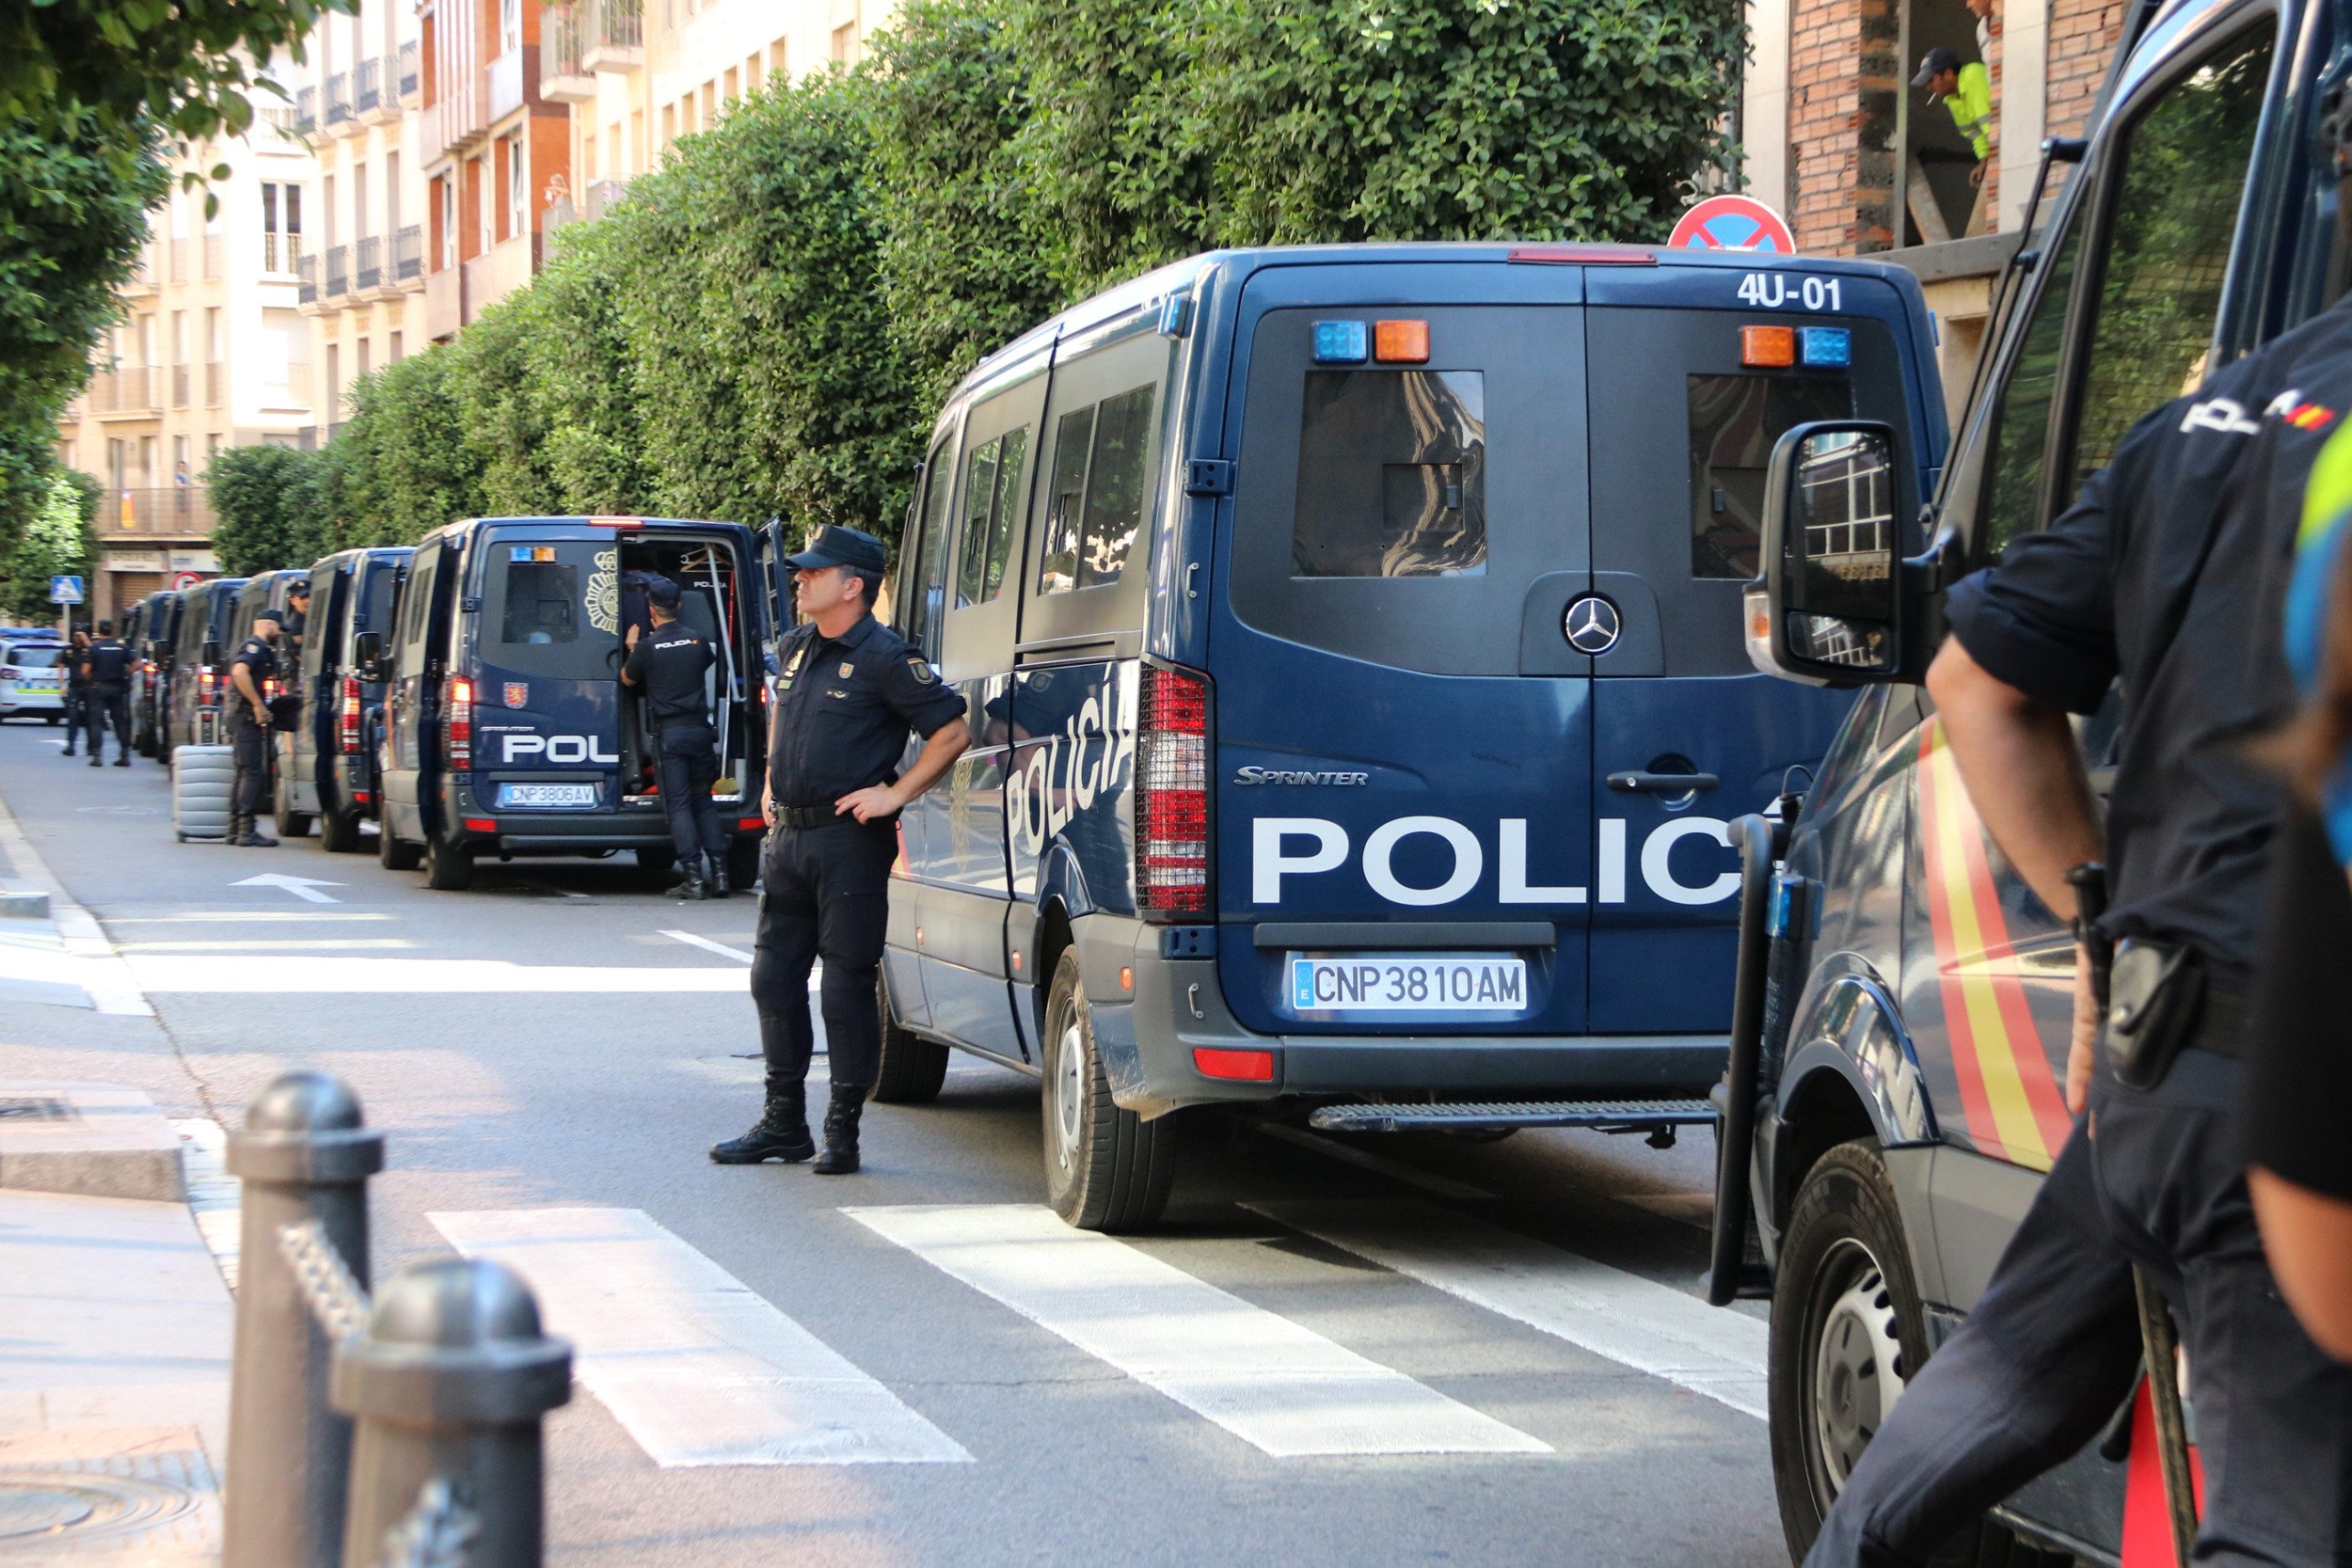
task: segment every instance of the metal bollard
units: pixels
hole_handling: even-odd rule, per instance
[[[437,1539],[469,1536],[462,1560],[471,1568],[540,1568],[544,1542],[543,1416],[570,1399],[571,1347],[542,1333],[536,1302],[524,1279],[501,1264],[483,1259],[448,1259],[405,1269],[377,1294],[367,1326],[337,1348],[330,1391],[336,1408],[355,1418],[351,1498],[342,1560],[345,1568],[444,1560],[425,1544]]]
[[[363,1290],[369,1259],[366,1180],[383,1166],[383,1135],[364,1128],[357,1098],[328,1074],[302,1069],[278,1076],[248,1108],[245,1128],[228,1140],[227,1169],[243,1180],[239,1291],[237,1294],[223,1553],[223,1568],[332,1568],[340,1560],[344,1522],[351,1422],[326,1402],[333,1338],[315,1319],[296,1269],[280,1243],[283,1228],[308,1227],[338,1253]]]

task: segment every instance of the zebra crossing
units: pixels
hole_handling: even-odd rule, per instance
[[[531,1279],[549,1330],[575,1343],[577,1375],[657,1466],[969,1464],[983,1434],[944,1432],[877,1379],[641,1210],[569,1207],[429,1213],[430,1220],[459,1253],[507,1262]],[[839,1214],[928,1266],[1278,1462],[1323,1456],[1430,1455],[1531,1461],[1554,1453],[1547,1442],[1123,1240],[1070,1229],[1045,1207],[1017,1203],[846,1207]],[[1431,1204],[1342,1200],[1250,1205],[1268,1220],[1434,1290],[1757,1418],[1764,1415],[1764,1326],[1755,1319],[1708,1308],[1691,1295]]]

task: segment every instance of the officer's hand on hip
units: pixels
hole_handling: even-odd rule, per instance
[[[2066,1071],[2065,1099],[2069,1112],[2080,1116],[2087,1103],[2088,1090],[2093,1070],[2093,1055],[2099,1033],[2100,1015],[2093,990],[2091,967],[2088,955],[2078,951],[2076,972],[2074,985],[2073,1029]]]
[[[895,789],[886,785],[875,785],[839,797],[836,802],[836,813],[850,813],[861,825],[897,813],[903,805]]]

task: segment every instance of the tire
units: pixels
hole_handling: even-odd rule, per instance
[[[880,1063],[871,1099],[885,1103],[927,1103],[934,1100],[942,1088],[948,1065],[950,1048],[918,1037],[896,1022],[885,972],[878,975],[878,1006],[881,1028]]]
[[[1096,1232],[1143,1231],[1154,1227],[1164,1212],[1173,1179],[1175,1127],[1170,1117],[1149,1122],[1114,1103],[1095,1044],[1090,1007],[1084,993],[1077,953],[1064,950],[1054,972],[1046,1011],[1042,1107],[1043,1158],[1049,1204],[1073,1227]]]
[[[423,847],[399,838],[392,832],[388,818],[380,828],[378,845],[379,863],[388,870],[407,871],[417,869],[422,859]]]
[[[44,716],[44,721],[52,727],[62,723],[62,715],[52,714]]]
[[[726,872],[731,892],[747,894],[755,887],[761,874],[763,840],[757,836],[746,838],[739,836],[726,850]]]
[[[313,814],[294,811],[287,806],[284,800],[285,792],[281,786],[273,812],[273,818],[280,839],[297,839],[309,836],[315,819]]]
[[[631,851],[639,879],[650,886],[661,884],[679,868],[675,851],[665,847],[640,847]]]
[[[360,847],[361,837],[359,829],[360,817],[355,813],[335,811],[322,814],[319,819],[321,847],[325,852],[341,854],[356,852]]]
[[[462,892],[469,886],[473,863],[471,847],[436,836],[429,839],[423,850],[423,865],[427,885],[437,891]]]

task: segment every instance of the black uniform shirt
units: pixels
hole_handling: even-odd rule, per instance
[[[234,667],[240,663],[248,667],[255,691],[266,700],[266,681],[278,673],[278,660],[275,651],[267,641],[259,636],[249,636],[239,647],[230,662],[230,676],[232,712],[249,719],[251,715],[251,703],[234,689]]]
[[[869,614],[837,640],[821,638],[812,622],[794,628],[781,641],[769,768],[770,790],[779,806],[832,806],[843,794],[894,781],[910,728],[926,739],[964,712],[962,700],[941,684],[927,660]]]
[[[78,646],[69,643],[64,657],[66,665],[66,682],[69,689],[77,690],[86,688],[88,683],[84,672],[90,651],[89,645],[86,643]]]
[[[2296,700],[2281,648],[2281,613],[2305,483],[2324,442],[2352,408],[2352,295],[2325,313],[2214,376],[2201,388],[2140,420],[2070,510],[2046,531],[2013,541],[1999,564],[1955,586],[1947,602],[1952,632],[1984,670],[2020,690],[2080,715],[2093,712],[2118,680],[2124,707],[2106,829],[2113,897],[2101,927],[2110,938],[2139,936],[2189,943],[2201,951],[2218,988],[2244,991],[2256,944],[2267,850],[2280,794],[2273,777],[2247,755],[2249,742],[2280,724]]]
[[[675,725],[707,724],[705,675],[717,657],[707,641],[680,620],[642,632],[623,668],[632,683],[648,693],[653,726],[657,731]]]
[[[91,684],[100,688],[120,689],[127,686],[132,660],[129,650],[118,638],[104,637],[91,643],[87,655]]]
[[[2296,807],[2276,842],[2263,963],[2248,1038],[2250,1058],[2240,1109],[2242,1136],[2248,1159],[2301,1186],[2352,1202],[2352,1145],[2343,1135],[2344,1106],[2352,1101],[2352,1039],[2347,1039],[2341,991],[2345,955],[2352,950],[2352,890],[2319,818]]]

